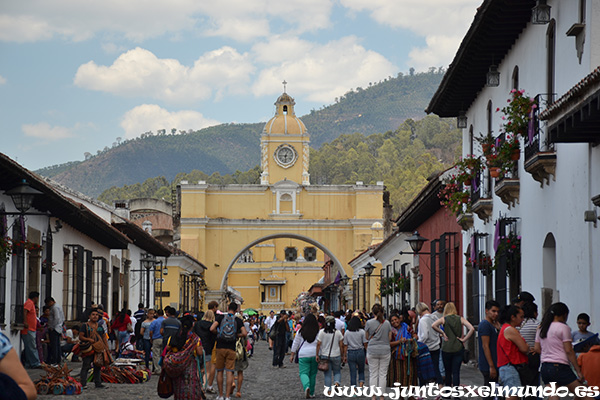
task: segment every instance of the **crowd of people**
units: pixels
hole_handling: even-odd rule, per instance
[[[485,319],[480,322],[478,329],[478,340],[479,352],[478,367],[483,376],[485,385],[495,382],[513,388],[525,386],[538,386],[542,383],[547,385],[554,381],[558,387],[565,387],[574,394],[577,386],[600,386],[600,342],[597,335],[587,330],[590,324],[590,317],[585,313],[580,313],[577,317],[578,330],[572,331],[567,324],[569,309],[566,304],[559,302],[552,304],[538,322],[538,310],[534,296],[527,292],[521,292],[509,305],[502,307],[494,300],[487,301],[485,305]],[[578,358],[576,352],[581,352]]]
[[[399,383],[403,386],[433,383],[439,386],[460,386],[460,368],[465,359],[465,344],[476,330],[467,319],[459,315],[454,303],[436,299],[431,306],[421,302],[412,309],[394,309],[387,316],[381,304],[375,304],[369,314],[366,310],[325,313],[315,304],[305,313],[282,310],[277,314],[272,310],[268,316],[242,314],[238,304],[233,302],[222,312],[215,301],[209,303],[207,312],[180,312],[169,306],[162,310],[147,309],[140,303],[137,311],[121,310],[110,320],[101,303],[84,312],[79,325],[66,329],[62,310],[51,297],[46,300],[40,316],[37,309],[40,293],[32,292],[24,306],[23,352],[18,370],[8,367],[16,355],[5,336],[0,333],[0,371],[9,370],[22,390],[29,395],[31,387],[23,375],[25,368],[39,368],[44,364],[60,364],[66,355],[77,361],[77,353],[82,361],[80,380],[83,388],[87,387],[89,370],[93,369],[92,380],[96,388],[103,388],[100,374],[102,362],[98,362],[98,353],[105,354],[108,363],[115,357],[143,357],[144,367],[159,375],[163,367],[172,377],[175,400],[205,398],[205,393],[215,393],[218,400],[242,397],[243,371],[247,368],[257,340],[269,341],[273,368],[286,368],[285,358],[288,354],[290,363],[297,363],[304,397],[315,397],[317,373],[322,370],[325,387],[341,386],[343,368],[347,363],[351,386],[367,386],[366,365],[368,365],[368,385],[383,388]],[[566,323],[570,309],[563,303],[553,303],[538,321],[538,308],[532,295],[522,291],[509,305],[503,306],[493,300],[485,302],[485,317],[477,326],[478,366],[487,387],[494,381],[506,387],[537,386],[551,382],[572,392],[580,385],[600,386],[600,342],[597,335],[589,331],[590,319],[584,312],[577,316],[577,330],[571,331]]]

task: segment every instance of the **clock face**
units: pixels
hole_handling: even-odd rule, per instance
[[[275,159],[280,166],[284,167],[288,167],[294,164],[297,158],[297,154],[293,147],[286,145],[280,145],[275,152]]]

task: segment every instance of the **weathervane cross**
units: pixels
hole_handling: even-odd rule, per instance
[[[284,85],[284,93],[286,93],[286,87],[287,83],[285,80],[281,83]]]

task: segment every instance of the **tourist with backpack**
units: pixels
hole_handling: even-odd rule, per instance
[[[217,383],[219,395],[215,400],[223,400],[223,371],[227,370],[227,383],[225,400],[230,400],[233,390],[233,386],[234,372],[236,360],[236,341],[238,337],[246,337],[247,333],[242,320],[234,316],[238,308],[237,303],[233,302],[228,305],[228,314],[217,315],[215,321],[210,329],[212,333],[217,333],[216,342],[216,357],[215,364],[217,372]]]

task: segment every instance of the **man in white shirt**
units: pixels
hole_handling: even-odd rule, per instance
[[[79,341],[79,327],[75,326],[72,328],[66,330],[66,338],[64,342],[61,347],[62,353],[67,353],[71,352],[73,348]],[[71,361],[75,362],[79,361],[77,355],[73,354]]]
[[[271,310],[270,313],[269,317],[266,318],[264,322],[267,333],[267,337],[272,327],[277,320],[276,318],[273,310]],[[273,342],[269,337],[269,350],[272,350],[273,346]]]
[[[341,319],[342,314],[343,315],[342,311],[336,311],[334,312],[335,320],[335,326],[336,330],[339,330],[342,334],[342,336],[345,332],[346,325],[345,324]]]

